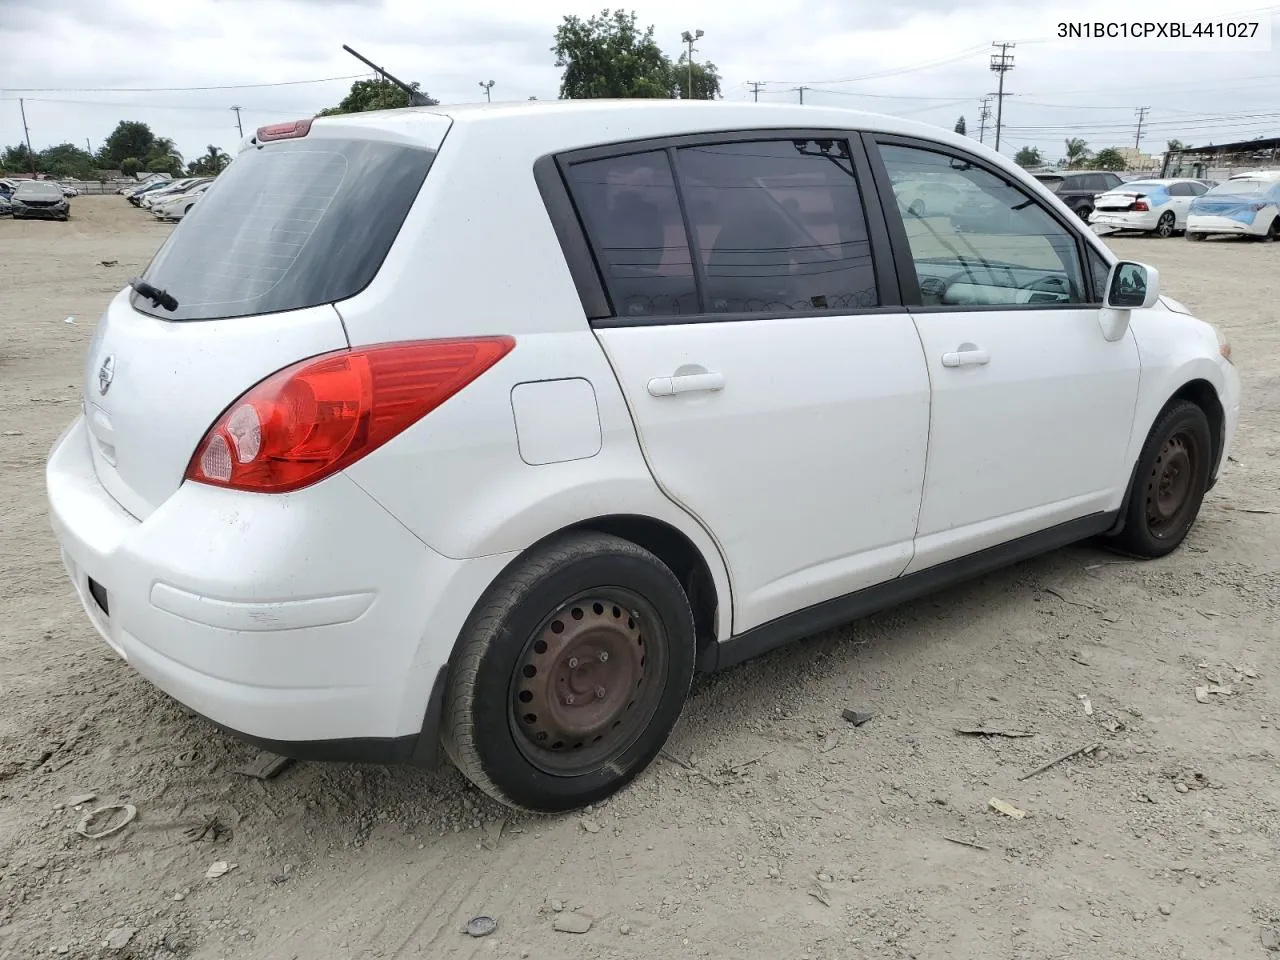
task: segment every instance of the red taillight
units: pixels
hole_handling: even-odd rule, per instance
[[[255,138],[260,142],[306,137],[309,132],[314,118],[305,118],[298,120],[268,125],[258,128]]]
[[[1137,212],[1149,212],[1150,208],[1145,198],[1138,198],[1134,203],[1133,210]]]
[[[468,385],[514,348],[514,338],[501,336],[391,344],[322,355],[283,369],[257,384],[231,405],[207,432],[188,465],[185,479],[245,491],[276,493],[296,490],[334,474],[393,438]]]

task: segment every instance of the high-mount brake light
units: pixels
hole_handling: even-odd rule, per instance
[[[272,374],[241,396],[218,418],[197,447],[183,479],[217,486],[259,493],[285,493],[313,484],[347,467],[401,433],[471,383],[513,349],[516,340],[506,335],[397,343],[334,352],[304,360]]]
[[[257,131],[256,138],[259,142],[265,142],[306,137],[310,131],[313,120],[311,117],[298,120],[273,124],[260,127]]]

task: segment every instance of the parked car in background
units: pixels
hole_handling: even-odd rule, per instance
[[[201,182],[201,178],[185,178],[180,180],[176,180],[154,191],[149,192],[141,197],[140,204],[143,208],[149,209],[159,202],[179,195]]]
[[[10,195],[6,193],[0,193],[0,216],[9,216],[12,212],[12,205],[10,199]]]
[[[158,198],[152,204],[150,208],[152,213],[157,219],[175,221],[183,219],[191,210],[202,195],[213,183],[213,179],[207,179],[199,182],[189,188],[174,195],[170,195]]]
[[[69,198],[78,196],[78,191],[76,188],[63,183],[58,183],[58,185],[61,190],[64,197]]]
[[[141,206],[143,200],[147,197],[160,191],[169,189],[175,183],[170,179],[153,181],[125,195],[131,204],[135,206]]]
[[[1199,180],[1182,178],[1129,181],[1098,196],[1095,201],[1095,208],[1087,221],[1092,225],[1108,227],[1119,230],[1147,232],[1166,238],[1185,228],[1193,198],[1203,195],[1209,188]]]
[[[57,182],[42,180],[27,180],[19,183],[10,200],[13,219],[45,219],[68,220],[70,216],[70,205]]]
[[[167,182],[172,180],[171,175],[162,173],[154,173],[140,179],[137,182],[124,185],[117,192],[122,195],[128,196],[146,187],[159,182]]]
[[[599,802],[654,761],[681,713],[695,672],[712,672],[871,612],[1087,537],[1102,536],[1132,556],[1165,557],[1182,543],[1229,453],[1239,414],[1239,381],[1222,334],[1161,293],[1156,269],[1123,260],[1023,170],[973,139],[909,120],[816,106],[634,99],[410,109],[300,120],[266,127],[165,242],[141,276],[106,305],[83,364],[83,409],[48,455],[49,518],[88,621],[130,666],[194,711],[282,756],[433,764],[442,748],[479,788],[512,806],[551,812]],[[994,233],[904,211],[894,195],[924,181],[982,195],[1004,218]]]
[[[1272,240],[1280,239],[1280,172],[1238,175],[1218,184],[1192,202],[1185,231],[1188,240],[1199,241],[1210,235],[1233,235]]]
[[[1085,171],[1063,171],[1055,173],[1035,174],[1036,178],[1058,197],[1079,217],[1087,222],[1094,209],[1096,196],[1120,186],[1123,182],[1121,177],[1111,172]]]

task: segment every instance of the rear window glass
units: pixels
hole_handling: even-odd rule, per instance
[[[382,142],[317,138],[273,143],[244,152],[220,175],[163,246],[142,277],[177,300],[177,310],[168,311],[135,294],[131,299],[135,309],[168,320],[206,320],[248,316],[305,308],[349,298],[364,289],[376,275],[436,156],[432,150]]]
[[[1055,193],[1059,191],[1065,183],[1062,177],[1042,177],[1036,177],[1047,189]]]
[[[1208,191],[1208,195],[1247,196],[1252,196],[1265,194],[1271,185],[1265,181],[1240,179],[1232,180],[1219,184]]]

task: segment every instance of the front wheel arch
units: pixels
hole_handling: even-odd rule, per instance
[[[1143,435],[1145,438],[1171,407],[1181,401],[1189,401],[1200,407],[1209,421],[1212,449],[1209,472],[1211,485],[1218,472],[1223,449],[1225,413],[1216,389],[1206,380],[1198,378],[1184,384],[1168,398],[1145,428]],[[1130,476],[1115,524],[1106,532],[1105,536],[1114,537],[1123,531],[1130,504],[1135,492],[1139,462],[1136,458],[1130,470]],[[1141,444],[1138,451],[1139,459],[1141,454]]]

